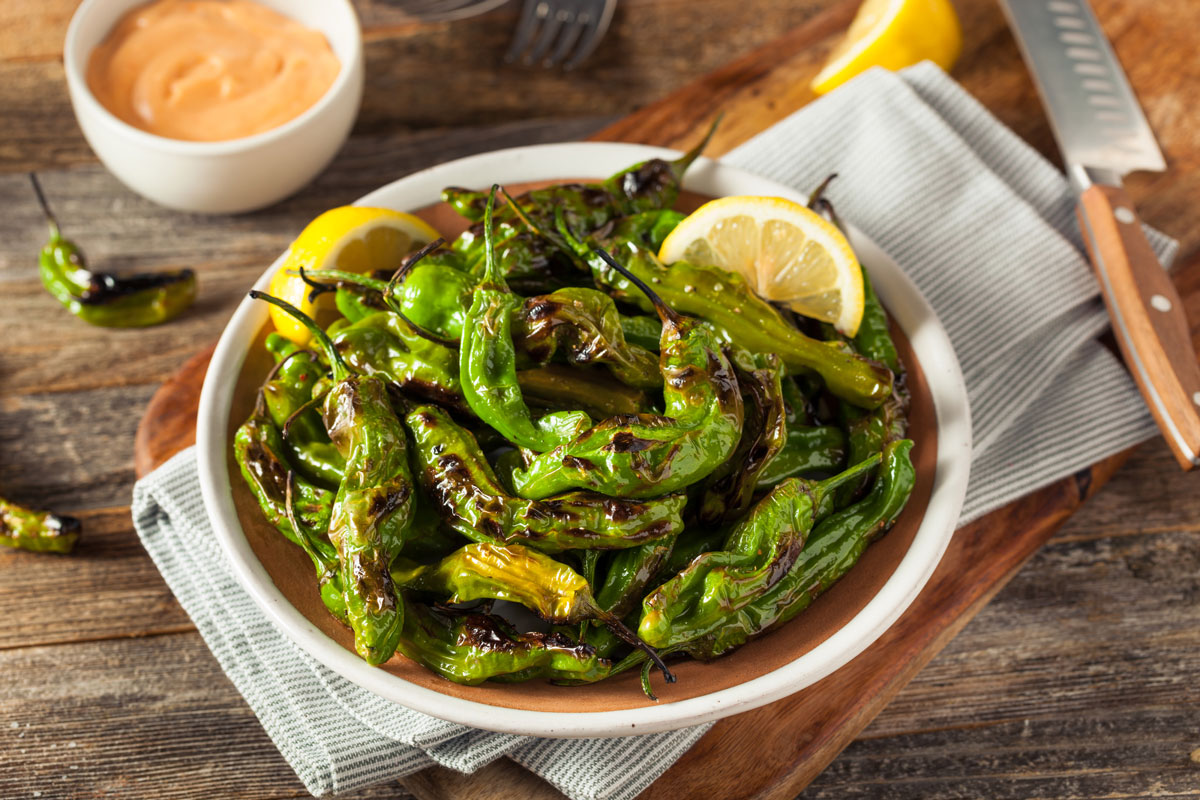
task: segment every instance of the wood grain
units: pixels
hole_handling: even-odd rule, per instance
[[[314,213],[423,166],[472,152],[529,141],[578,138],[811,19],[832,33],[850,3],[820,0],[781,4],[760,0],[622,0],[616,26],[592,65],[571,78],[527,68],[496,68],[515,8],[453,26],[412,25],[385,0],[357,3],[367,31],[368,85],[362,120],[344,151],[316,184],[279,207],[241,218],[190,217],[154,209],[99,169],[70,116],[57,53],[74,0],[5,0],[0,13],[0,173],[39,169],[64,222],[98,263],[115,267],[187,265],[201,270],[202,306],[170,327],[112,337],[64,317],[36,282],[32,257],[45,236],[23,174],[0,175],[0,281],[6,296],[0,316],[0,493],[85,514],[89,529],[80,551],[70,558],[0,557],[0,656],[6,675],[0,690],[0,795],[73,798],[106,796],[279,798],[308,796],[194,632],[170,632],[187,619],[170,598],[124,516],[134,475],[131,454],[136,420],[154,389],[186,358],[215,337],[245,288]],[[1142,447],[1121,471],[893,701],[801,796],[880,798],[1194,796],[1200,773],[1195,721],[1200,593],[1196,555],[1200,498],[1164,446]],[[1200,97],[1200,5],[1183,0],[1093,1],[1171,164],[1166,175],[1132,175],[1128,187],[1143,219],[1181,239],[1181,265],[1173,275],[1191,320],[1200,319],[1200,129],[1193,120]],[[1045,118],[996,5],[988,0],[956,0],[967,40],[955,78],[1037,150],[1057,160]],[[831,42],[799,36],[768,51],[787,81],[745,85],[780,115],[779,97],[805,103],[807,83]],[[773,73],[751,56],[736,68],[752,79]],[[393,785],[352,797],[408,797]],[[67,758],[87,740],[87,759]]]

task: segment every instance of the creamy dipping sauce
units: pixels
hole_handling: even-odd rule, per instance
[[[118,118],[142,130],[168,138],[199,141],[216,141],[245,137],[275,128],[303,113],[324,95],[340,71],[340,64],[323,34],[249,0],[157,0],[128,12],[89,57],[86,82],[96,99]]]

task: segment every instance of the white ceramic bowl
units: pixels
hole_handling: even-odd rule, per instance
[[[235,511],[227,459],[229,417],[235,384],[251,342],[267,318],[267,305],[247,299],[237,308],[215,351],[201,393],[197,429],[199,472],[204,502],[215,531],[239,579],[275,624],[310,654],[335,672],[383,697],[439,718],[493,731],[553,737],[623,736],[675,729],[746,711],[803,689],[849,661],[879,637],[909,605],[934,570],[954,530],[965,493],[970,462],[971,432],[965,386],[950,341],[929,305],[891,259],[861,234],[854,233],[851,241],[869,269],[877,291],[909,339],[927,378],[937,418],[937,462],[929,504],[913,541],[890,577],[857,615],[814,648],[780,668],[726,689],[680,701],[630,709],[582,713],[536,711],[501,707],[443,694],[370,666],[317,629],[279,591],[249,545]],[[444,185],[480,186],[612,173],[642,159],[678,155],[664,149],[625,144],[569,143],[502,150],[451,162],[408,176],[362,198],[359,203],[410,211],[436,202]],[[775,195],[802,201],[806,198],[785,186],[703,158],[686,174],[685,188],[708,196]],[[279,260],[255,284],[265,290]],[[570,689],[562,690],[566,706]]]
[[[87,141],[105,166],[130,189],[159,204],[179,210],[206,213],[238,213],[264,207],[289,196],[313,179],[332,159],[349,134],[360,104],[364,80],[361,30],[350,0],[256,0],[265,5],[325,34],[342,67],[331,88],[311,107],[299,116],[269,131],[239,139],[211,142],[174,140],[148,133],[123,122],[102,106],[88,89],[85,76],[89,55],[127,11],[147,0],[83,0],[69,24],[64,49],[64,66],[73,109]]]

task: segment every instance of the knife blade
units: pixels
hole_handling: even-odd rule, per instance
[[[999,0],[1019,47],[1031,72],[1064,159],[1068,177],[1079,198],[1077,216],[1118,343],[1133,376],[1178,462],[1186,470],[1200,463],[1200,372],[1181,298],[1151,248],[1119,178],[1134,170],[1165,171],[1166,162],[1121,66],[1087,0]]]

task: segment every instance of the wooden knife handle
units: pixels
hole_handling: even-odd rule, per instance
[[[1121,187],[1094,184],[1082,193],[1077,211],[1086,244],[1112,321],[1114,332],[1129,369],[1176,458],[1186,471],[1200,462],[1200,370],[1180,296],[1166,271],[1161,267],[1144,234],[1130,199]]]

